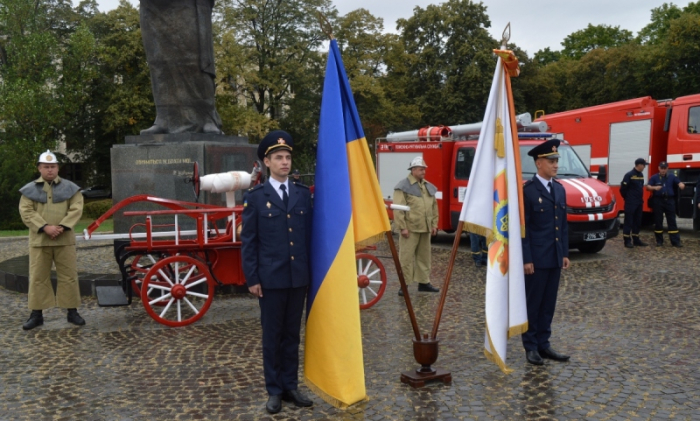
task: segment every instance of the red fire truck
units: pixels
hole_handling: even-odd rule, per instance
[[[439,229],[449,233],[456,230],[477,146],[481,122],[450,127],[444,126],[429,127],[414,131],[389,134],[386,138],[377,139],[375,146],[378,178],[385,202],[391,202],[394,188],[399,181],[408,175],[408,165],[415,156],[422,156],[428,166],[426,179],[438,187],[437,198],[439,213]],[[618,209],[617,198],[606,184],[592,177],[584,164],[567,142],[563,141],[559,150],[559,179],[567,193],[567,217],[569,225],[569,246],[586,253],[596,253],[603,248],[607,239],[617,236],[619,232]],[[534,161],[526,152],[552,135],[543,132],[545,125],[540,122],[531,122],[531,116],[527,113],[517,116],[523,180],[531,179],[536,172]]]
[[[693,206],[694,188],[700,174],[700,93],[671,100],[656,100],[646,97],[542,116],[535,121],[547,124],[547,130],[559,137],[565,138],[592,172],[600,174],[617,193],[624,174],[632,169],[636,158],[646,158],[650,163],[649,168],[644,170],[646,179],[658,172],[658,164],[662,161],[667,161],[670,169],[688,186],[677,194],[677,215],[682,218],[693,218],[694,229],[700,229],[700,217]],[[645,205],[645,220],[650,222],[651,210]],[[621,212],[624,208],[624,200],[616,193],[619,202],[618,207]]]

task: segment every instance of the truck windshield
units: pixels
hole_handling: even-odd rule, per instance
[[[560,154],[557,178],[569,178],[590,177],[589,173],[581,160],[572,148],[568,145],[563,144],[558,148],[559,156]],[[524,180],[531,178],[537,171],[535,164],[534,159],[526,154],[536,145],[520,145],[522,171]]]

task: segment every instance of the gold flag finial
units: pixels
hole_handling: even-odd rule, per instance
[[[322,31],[323,32],[328,36],[329,40],[333,40],[334,38],[332,30],[332,26],[324,14],[319,11],[317,16],[318,16],[319,23]]]

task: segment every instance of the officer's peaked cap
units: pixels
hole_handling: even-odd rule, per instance
[[[560,143],[560,139],[550,139],[538,145],[529,151],[528,155],[532,157],[536,160],[539,158],[543,158],[552,159],[559,158],[558,149]]]
[[[286,149],[291,152],[293,149],[293,140],[290,134],[281,130],[276,130],[267,134],[260,143],[258,147],[257,154],[260,160],[264,160],[265,157],[272,152],[282,149]]]

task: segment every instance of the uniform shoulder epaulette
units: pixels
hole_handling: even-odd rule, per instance
[[[562,185],[560,181],[558,180],[560,179],[553,178],[552,181],[558,184]]]
[[[526,187],[533,184],[533,180],[531,179],[529,180],[528,180],[524,183],[523,187]]]
[[[257,184],[259,185],[256,185],[248,189],[249,192],[251,192],[259,189],[263,187],[265,185],[261,184]]]
[[[306,185],[300,182],[293,181],[295,182],[291,182],[296,186],[298,187],[302,187],[308,189],[309,189],[309,186]]]

